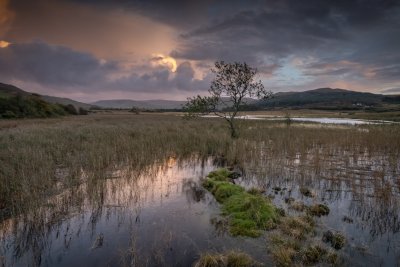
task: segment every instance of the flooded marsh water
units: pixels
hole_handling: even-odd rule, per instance
[[[201,187],[199,180],[216,167],[212,160],[187,160],[179,163],[171,157],[167,162],[156,164],[138,177],[129,177],[129,171],[120,170],[110,171],[101,193],[101,198],[94,201],[83,196],[82,202],[75,208],[72,203],[65,203],[61,197],[51,200],[41,213],[29,216],[42,216],[41,219],[23,216],[5,221],[1,225],[1,253],[4,266],[191,266],[199,257],[200,253],[207,251],[221,252],[226,250],[235,249],[244,251],[264,262],[271,261],[265,251],[265,239],[237,238],[231,237],[212,223],[214,219],[219,217],[220,212],[218,204],[210,194]],[[83,188],[74,188],[76,192],[84,193]],[[59,209],[66,209],[62,213]]]
[[[355,154],[339,150],[327,153],[321,148],[318,154],[312,151],[305,153],[297,153],[294,157],[283,159],[277,163],[276,159],[266,157],[263,166],[259,162],[247,163],[254,166],[247,171],[247,178],[241,182],[248,188],[252,187],[263,188],[277,206],[284,208],[289,215],[299,214],[287,203],[290,199],[306,205],[322,203],[328,206],[330,210],[329,215],[317,219],[319,235],[314,238],[317,243],[321,241],[322,232],[329,230],[342,233],[346,238],[346,245],[340,253],[344,261],[342,264],[348,266],[400,266],[400,163],[398,159],[394,160],[390,155],[371,155],[363,151]],[[309,197],[301,193],[302,189],[311,192]]]
[[[400,131],[397,125],[334,125],[272,122],[260,120],[241,120],[239,125],[241,136],[236,140],[231,140],[222,120],[207,119],[191,122],[168,116],[143,119],[139,116],[119,117],[84,119],[89,121],[61,121],[60,125],[28,126],[0,130],[0,180],[1,184],[0,207],[0,266],[192,266],[203,252],[244,251],[267,267],[276,264],[269,250],[271,230],[258,238],[232,237],[226,230],[220,204],[201,185],[201,180],[211,171],[222,166],[232,167],[243,175],[234,182],[248,189],[256,187],[279,208],[283,208],[288,216],[305,214],[289,205],[292,201],[305,206],[324,204],[329,207],[329,215],[315,217],[315,231],[306,242],[328,246],[322,240],[323,233],[329,230],[344,234],[346,241],[344,247],[336,252],[342,260],[340,266],[400,266]],[[17,207],[9,214],[4,207],[10,203]],[[26,199],[31,200],[32,205],[22,206]]]

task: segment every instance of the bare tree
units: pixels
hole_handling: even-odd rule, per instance
[[[246,102],[247,98],[267,99],[271,97],[272,93],[270,91],[266,91],[261,81],[256,81],[255,77],[257,73],[256,69],[249,66],[245,63],[236,62],[232,63],[226,63],[223,61],[217,61],[214,68],[211,71],[216,75],[212,82],[209,90],[210,96],[197,96],[189,98],[184,108],[187,112],[188,116],[196,116],[210,114],[220,117],[226,120],[229,125],[232,138],[238,138],[238,133],[236,128],[235,119],[239,111],[247,104]]]

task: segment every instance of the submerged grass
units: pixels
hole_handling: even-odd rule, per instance
[[[210,173],[204,181],[203,186],[213,194],[218,202],[222,203],[222,207],[223,215],[229,216],[229,227],[230,233],[235,236],[242,236],[257,237],[261,235],[263,230],[267,230],[273,228],[278,218],[278,214],[276,209],[269,200],[260,194],[255,193],[253,189],[250,193],[245,191],[243,187],[229,182],[231,173],[226,169],[220,169]]]
[[[238,121],[241,136],[236,140],[232,140],[222,120],[207,118],[190,121],[171,115],[138,115],[109,113],[57,119],[41,119],[0,121],[0,217],[10,216],[41,205],[48,196],[81,183],[88,183],[87,195],[96,196],[102,180],[106,177],[106,171],[124,164],[130,166],[133,172],[138,172],[158,160],[162,160],[172,155],[180,158],[195,154],[202,157],[215,156],[227,163],[246,168],[259,169],[270,176],[281,177],[285,170],[285,160],[299,154],[301,159],[306,156],[311,159],[313,166],[312,172],[318,174],[324,167],[327,158],[339,155],[345,151],[345,164],[361,153],[372,155],[386,155],[388,163],[388,171],[395,171],[399,169],[400,143],[399,135],[400,125],[376,125],[357,127],[327,127],[301,125],[294,123],[289,127],[282,123],[263,121]]]
[[[95,115],[82,118],[74,118],[16,121],[7,121],[7,128],[1,127],[5,122],[0,120],[0,222],[2,218],[40,207],[48,197],[64,190],[83,183],[87,183],[85,194],[94,200],[101,197],[102,184],[110,171],[116,170],[121,166],[129,167],[133,174],[139,173],[155,162],[164,160],[171,156],[181,158],[196,154],[200,157],[225,155],[227,150],[232,144],[229,135],[225,134],[223,126],[219,121],[187,121],[174,116],[146,115],[142,116],[120,115]]]
[[[70,212],[69,205],[81,206],[86,198],[101,205],[105,193],[104,184],[110,171],[126,168],[136,177],[154,162],[162,162],[171,156],[179,160],[194,155],[204,157],[213,156],[222,163],[236,166],[256,175],[261,182],[269,182],[283,187],[295,184],[305,189],[303,194],[320,199],[322,190],[326,190],[326,199],[334,197],[345,189],[351,189],[360,204],[361,216],[367,216],[371,228],[378,234],[393,229],[398,229],[396,219],[386,214],[396,214],[396,199],[400,185],[398,177],[400,167],[400,125],[335,126],[291,123],[289,127],[286,123],[262,121],[238,121],[241,137],[232,141],[223,120],[207,118],[189,121],[170,115],[128,115],[111,113],[58,119],[38,119],[14,121],[10,120],[0,122],[0,221],[7,217],[29,211],[39,210],[51,196],[64,191],[69,193],[46,219],[36,216],[30,216],[35,223],[26,233],[46,230],[44,226],[55,222]],[[286,266],[300,263],[302,258],[298,244],[307,240],[307,236],[314,232],[303,218],[282,219],[275,222],[279,210],[271,208],[272,204],[258,193],[269,187],[264,187],[247,192],[242,188],[232,184],[226,170],[221,170],[208,185],[230,219],[230,227],[234,233],[257,236],[264,230],[276,224],[285,244],[273,246],[272,252]],[[298,213],[312,209],[296,202],[292,208]],[[363,196],[376,192],[367,202],[362,200]],[[73,190],[80,184],[86,184],[80,191]],[[373,177],[369,176],[371,169],[376,169]],[[329,253],[323,259],[336,257]],[[327,214],[329,209],[322,208],[323,213]]]
[[[309,206],[307,211],[310,215],[314,216],[318,216],[318,217],[326,215],[328,215],[330,211],[329,207],[323,204],[315,204],[311,206]]]
[[[283,218],[278,226],[277,231],[269,236],[269,249],[275,261],[278,266],[294,266],[322,264],[335,265],[339,264],[339,256],[334,252],[317,243],[312,242],[308,237],[308,236],[313,234],[315,225],[314,220],[308,216],[299,216],[297,217],[287,217]]]
[[[229,251],[222,254],[214,253],[205,253],[201,255],[199,260],[195,263],[194,267],[245,267],[260,266],[260,264],[258,263],[245,253],[238,251]]]

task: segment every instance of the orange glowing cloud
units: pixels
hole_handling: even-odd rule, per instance
[[[176,47],[175,37],[177,34],[173,28],[133,11],[128,11],[118,8],[94,8],[90,5],[81,4],[76,1],[65,1],[41,0],[39,5],[29,1],[25,8],[18,10],[18,15],[13,20],[12,30],[7,34],[7,38],[18,43],[24,43],[36,39],[51,44],[59,44],[78,51],[88,52],[99,58],[103,58],[107,60],[115,60],[125,64],[136,63],[146,59],[156,51],[160,53],[167,54]]]
[[[152,57],[153,55],[151,62],[153,66],[165,66],[169,68],[172,72],[175,72],[177,68],[177,64],[175,59],[171,57],[167,56],[165,56],[162,54],[153,54]]]
[[[10,44],[10,43],[6,41],[0,40],[0,48],[5,48],[9,46]]]

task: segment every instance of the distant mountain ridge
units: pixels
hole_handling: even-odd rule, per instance
[[[347,109],[374,106],[378,106],[388,104],[400,104],[400,95],[386,95],[363,92],[359,92],[342,89],[322,88],[299,92],[279,92],[274,94],[272,99],[265,101],[259,101],[252,99],[246,99],[250,109],[290,108],[336,109],[344,108]],[[158,110],[181,110],[186,101],[177,100],[134,100],[124,99],[102,100],[91,103],[84,103],[67,98],[63,98],[38,94],[30,93],[12,85],[0,83],[0,97],[6,97],[12,95],[36,95],[50,103],[56,103],[64,105],[74,105],[77,109],[81,108],[88,109],[97,107],[102,108],[125,109],[130,109],[134,107],[141,109]]]
[[[248,99],[249,109],[282,108],[322,108],[320,109],[351,108],[373,106],[392,103],[400,103],[400,95],[386,95],[363,92],[352,91],[343,89],[320,88],[311,90],[299,92],[279,92],[274,94],[272,98],[266,101],[259,101],[252,99]],[[94,105],[105,108],[118,108],[125,109],[134,107],[148,109],[181,109],[186,102],[187,101],[163,100],[145,100],[141,101],[137,100],[127,100],[117,99],[115,100],[103,100],[92,103]]]
[[[92,105],[104,108],[115,108],[126,109],[134,107],[142,109],[181,109],[186,102],[187,101],[167,100],[132,100],[118,99],[113,100],[102,100],[91,103]]]
[[[291,108],[295,107],[308,108],[336,108],[345,107],[349,108],[357,106],[373,106],[391,103],[400,103],[400,95],[388,95],[376,94],[365,92],[361,92],[346,90],[344,89],[321,88],[300,92],[281,92],[274,94],[272,99],[264,102],[258,102],[258,106],[266,108],[280,107],[281,108]]]

